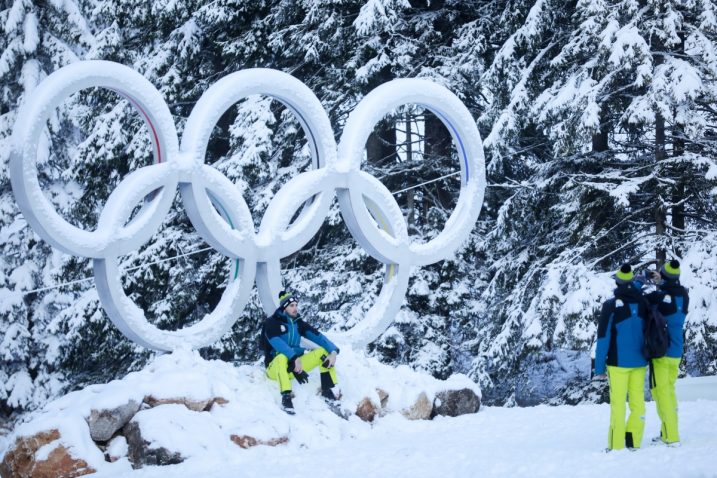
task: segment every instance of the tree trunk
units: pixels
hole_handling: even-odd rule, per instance
[[[366,144],[367,158],[368,163],[375,167],[394,163],[396,159],[396,132],[393,118],[386,118],[377,124],[368,139]],[[373,80],[368,86],[372,88],[389,81],[394,78],[389,68],[384,68]]]
[[[450,157],[451,151],[452,139],[446,126],[434,115],[428,111],[425,112],[425,155],[430,159],[437,157]]]
[[[675,178],[676,183],[673,188],[672,195],[672,205],[671,212],[672,218],[673,234],[682,237],[684,236],[685,222],[685,205],[686,185],[684,171],[684,167],[678,163]],[[683,125],[676,124],[673,130],[673,157],[679,157],[684,154],[685,146]],[[675,252],[679,257],[681,254],[681,249],[677,247]]]
[[[388,164],[392,164],[396,158],[396,134],[394,124],[392,120],[385,120],[378,123],[369,137],[366,144],[367,160],[372,166],[378,167]]]
[[[658,169],[665,158],[665,122],[660,110],[656,111],[655,128],[655,162]],[[663,198],[660,190],[661,186],[657,183],[656,187],[654,217],[656,228],[656,234],[659,239],[665,235],[666,211],[665,211]],[[658,246],[656,253],[656,259],[661,264],[665,262],[666,258],[666,252],[664,247]]]
[[[600,131],[592,136],[592,149],[593,153],[598,153],[607,151],[609,149],[608,138],[610,125],[603,119],[603,115],[601,113],[601,120]]]
[[[406,129],[405,133],[406,141],[406,162],[409,163],[413,161],[413,143],[412,124],[414,117],[410,111],[406,112],[405,119]],[[406,219],[409,232],[414,228],[415,220],[415,203],[414,199],[415,189],[406,190],[407,198],[407,206]]]
[[[424,139],[426,159],[430,161],[443,172],[451,157],[453,140],[446,125],[436,116],[429,111],[425,112],[425,134]],[[434,189],[439,202],[436,206],[444,210],[452,207],[451,193],[445,187],[451,179],[445,181],[439,181],[431,185]]]
[[[671,217],[673,229],[672,234],[681,239],[684,239],[685,220],[686,178],[686,169],[682,164],[678,162],[675,167],[675,172],[674,176],[675,182],[672,193],[672,198]],[[684,124],[677,122],[673,125],[672,134],[673,156],[677,158],[681,157],[685,153]],[[678,52],[684,55],[685,36],[685,32],[681,30],[678,34],[681,40]],[[681,251],[679,247],[675,247],[675,253],[680,257]],[[678,245],[682,241],[676,241]]]

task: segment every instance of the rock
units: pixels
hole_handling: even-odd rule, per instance
[[[379,396],[381,409],[385,409],[387,405],[389,397],[389,395],[387,392],[380,388],[376,388],[376,391],[378,395]]]
[[[286,443],[289,443],[289,437],[278,437],[276,438],[272,438],[271,440],[263,441],[261,443],[262,445],[271,446],[282,445]]]
[[[109,442],[105,451],[106,460],[110,462],[114,462],[118,460],[123,457],[126,457],[128,453],[128,446],[126,438],[122,435],[118,435]]]
[[[21,437],[17,439],[14,446],[5,455],[0,467],[0,476],[16,478],[70,478],[93,473],[97,470],[92,468],[83,460],[72,457],[67,449],[58,442],[56,447],[50,451],[46,458],[36,461],[36,453],[42,446],[49,445],[60,438],[60,432],[56,429],[48,431],[44,431],[30,437]]]
[[[150,395],[150,396],[145,397],[144,402],[148,404],[152,408],[160,405],[171,404],[181,404],[185,406],[190,410],[198,412],[203,411],[212,405],[215,399],[214,398],[210,398],[203,400],[194,400],[184,397],[159,399]]]
[[[229,437],[233,442],[242,448],[245,449],[258,445],[259,441],[255,438],[251,436],[247,435],[237,435],[233,434]]]
[[[271,439],[267,441],[262,441],[259,443],[265,445],[270,446],[275,446],[288,443],[289,440],[287,436],[281,436],[283,437],[279,437]]]
[[[388,402],[389,394],[381,388],[377,388],[375,389],[379,399],[379,404],[367,397],[362,399],[357,406],[355,414],[364,421],[369,422],[373,422],[377,415],[382,415],[385,411]]]
[[[230,402],[226,399],[222,397],[216,397],[212,399],[211,398],[210,402],[204,410],[205,411],[210,411],[214,404],[220,405],[224,405],[229,403]]]
[[[184,460],[180,453],[171,451],[163,447],[155,448],[150,448],[150,443],[144,440],[141,434],[141,430],[139,424],[134,421],[130,421],[123,429],[123,433],[127,441],[127,456],[134,469],[141,468],[146,465],[164,465],[177,464],[183,462]]]
[[[266,441],[255,439],[257,438],[247,435],[239,435],[233,434],[229,437],[233,442],[239,446],[244,449],[259,445],[276,446],[282,444],[288,443],[288,437],[284,436],[275,438]]]
[[[105,442],[111,439],[115,432],[122,428],[132,417],[139,409],[141,403],[131,400],[126,404],[110,410],[92,410],[88,422],[91,438],[97,442]]]
[[[366,422],[373,422],[373,421],[378,413],[378,408],[368,397],[364,397],[359,403],[356,410],[355,414],[362,420]]]
[[[408,408],[400,411],[408,420],[430,419],[433,407],[425,392],[421,392],[413,405]]]
[[[37,461],[30,475],[34,478],[71,478],[94,473],[96,470],[88,465],[84,460],[72,457],[68,450],[62,445],[60,445],[51,451],[46,460]]]
[[[0,466],[0,475],[3,477],[17,476],[21,477],[30,476],[34,463],[35,452],[41,447],[60,438],[58,429],[53,430],[41,432],[30,437],[21,437],[17,438],[13,447],[7,451]]]
[[[465,414],[476,413],[480,407],[480,399],[474,391],[467,388],[457,390],[448,390],[437,393],[434,400],[432,418],[438,415],[454,417]]]

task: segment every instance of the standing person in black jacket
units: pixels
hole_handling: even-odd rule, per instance
[[[298,299],[293,293],[282,291],[279,296],[280,304],[274,313],[265,320],[262,331],[262,344],[265,354],[266,373],[268,378],[278,381],[282,399],[282,409],[291,415],[295,414],[292,399],[292,388],[291,381],[294,377],[301,384],[308,382],[308,371],[320,366],[322,395],[330,404],[338,399],[338,393],[334,387],[338,382],[334,365],[339,349],[323,334],[300,318],[298,311]],[[308,352],[299,344],[302,336],[320,346]]]
[[[642,354],[643,334],[643,322],[647,315],[647,304],[641,291],[633,282],[634,274],[629,264],[623,264],[614,277],[617,286],[614,290],[614,297],[604,303],[598,325],[594,372],[597,379],[608,378],[610,391],[610,422],[608,438],[608,451],[626,448],[635,449],[640,447],[645,426],[644,417],[645,413],[644,388],[647,361]],[[630,416],[625,423],[626,399],[629,399]]]
[[[651,305],[656,306],[661,314],[665,317],[670,335],[670,345],[664,357],[652,359],[652,375],[650,379],[651,392],[661,421],[661,431],[660,436],[654,438],[653,442],[666,444],[673,447],[680,445],[680,438],[678,428],[678,408],[675,385],[683,352],[683,329],[689,305],[689,295],[687,289],[680,284],[680,263],[676,260],[671,260],[663,265],[660,270],[661,281],[657,291],[651,293],[646,296]]]

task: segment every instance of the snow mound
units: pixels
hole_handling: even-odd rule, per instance
[[[91,438],[88,424],[93,410],[112,410],[132,401],[143,404],[131,420],[142,428],[142,438],[154,449],[161,447],[180,454],[186,462],[197,459],[221,462],[243,452],[232,438],[250,436],[259,443],[286,443],[303,449],[323,446],[371,432],[372,425],[352,414],[365,397],[380,404],[377,388],[389,394],[381,420],[406,420],[399,412],[412,406],[422,393],[432,402],[439,391],[469,388],[480,397],[480,388],[464,375],[456,375],[443,382],[404,366],[392,367],[362,353],[345,347],[337,359],[337,371],[342,394],[341,407],[351,414],[346,420],[333,413],[319,395],[320,383],[318,370],[311,371],[309,383],[302,385],[294,382],[296,416],[290,416],[281,411],[278,384],[266,378],[263,364],[237,366],[218,360],[203,360],[197,351],[179,350],[158,357],[142,370],[130,373],[123,378],[70,393],[48,404],[15,429],[5,444],[9,449],[17,438],[30,436],[46,430],[57,429],[61,436],[58,443],[65,446],[73,457],[82,459],[99,472],[131,471],[126,446],[119,447],[111,440],[103,451]],[[179,399],[184,403],[199,404],[198,412],[178,403]],[[108,459],[119,448],[121,456]]]

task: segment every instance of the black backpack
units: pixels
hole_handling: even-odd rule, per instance
[[[258,339],[258,344],[260,351],[264,354],[264,358],[265,366],[269,367],[268,366],[270,362],[273,357],[273,349],[268,341],[265,328],[267,323],[262,324],[262,325]]]
[[[642,352],[645,358],[648,360],[665,356],[670,344],[670,336],[666,319],[660,312],[657,305],[647,305],[647,318],[644,323],[643,333],[644,337]]]

